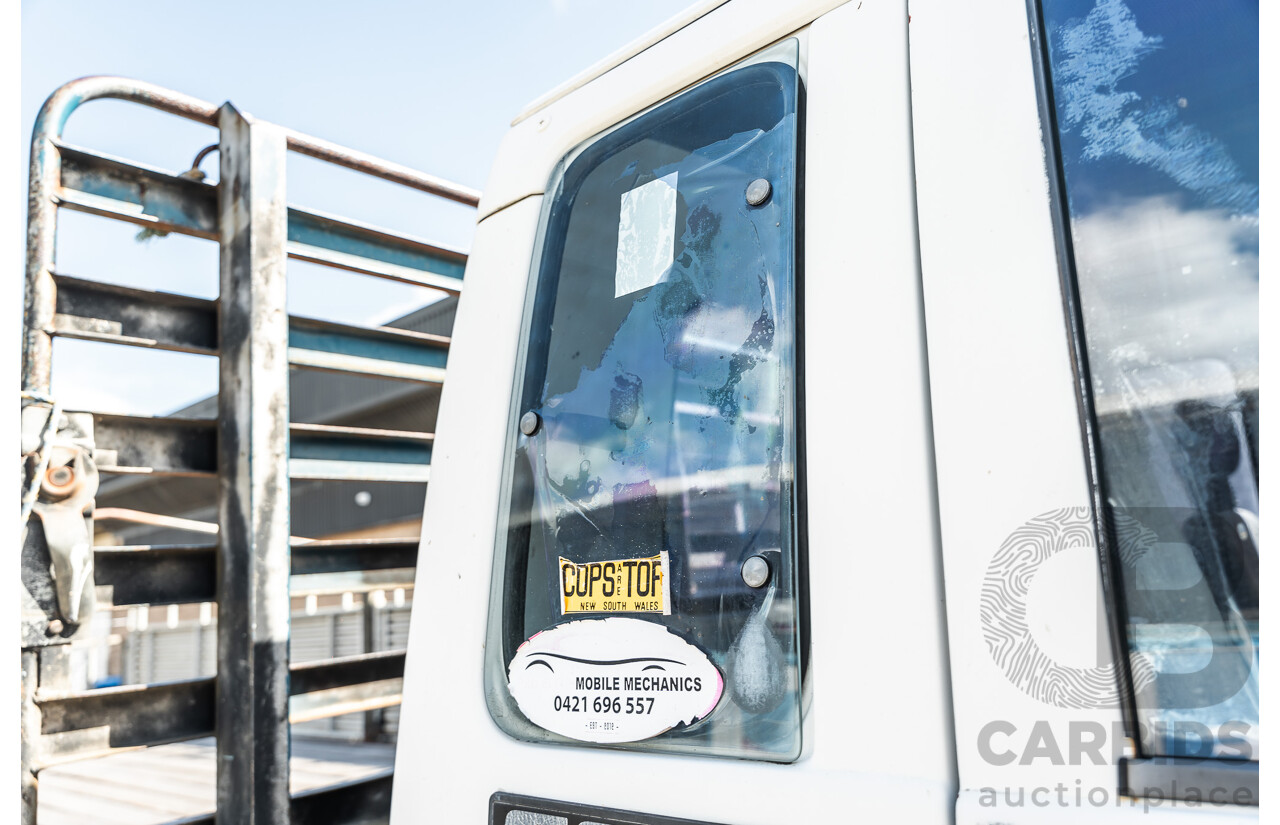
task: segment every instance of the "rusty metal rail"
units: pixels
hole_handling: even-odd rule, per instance
[[[165,605],[216,601],[216,545],[147,545],[143,546],[104,546],[94,548],[96,581],[100,587],[112,587],[114,605]],[[290,571],[293,576],[381,570],[412,569],[416,564],[417,542],[403,539],[367,539],[354,541],[316,541],[291,547]]]
[[[53,276],[57,299],[52,331],[55,336],[148,348],[216,356],[218,352],[217,301],[169,293],[148,291],[57,274]],[[442,383],[447,362],[449,340],[445,337],[386,327],[362,327],[291,316],[289,323],[289,360],[291,367],[358,374],[415,382]]]
[[[23,308],[27,321],[24,333],[24,389],[48,391],[52,348],[47,330],[52,326],[54,257],[57,210],[67,189],[62,173],[63,155],[60,138],[69,118],[83,103],[101,98],[129,101],[210,126],[218,126],[220,106],[142,81],[99,75],[74,81],[56,90],[41,108],[33,132],[28,209],[27,293]],[[280,129],[288,149],[473,207],[480,203],[478,191],[289,130]],[[113,204],[123,208],[120,212],[105,211],[106,215],[180,232],[183,225],[203,226],[205,234],[189,233],[216,240],[216,220],[199,223],[203,210],[210,210],[210,196],[194,194],[214,189],[184,178],[181,191],[191,193],[191,204],[187,207],[161,196],[153,202],[141,192],[137,198]],[[147,180],[164,192],[165,172]],[[384,233],[384,237],[394,238],[394,233]]]
[[[41,733],[38,751],[32,754],[34,767],[40,769],[126,750],[205,737],[215,734],[215,677],[80,691],[59,690],[42,685],[33,698],[41,713]],[[400,701],[404,661],[404,652],[380,652],[291,666],[289,722],[301,722],[352,712],[392,706]]]
[[[428,482],[433,434],[415,432],[294,423],[288,425],[289,477],[294,479]],[[218,476],[217,449],[218,421],[172,417],[149,417],[91,413],[97,444],[94,455],[100,471],[110,473],[202,477]]]
[[[52,194],[58,206],[98,216],[112,218],[158,230],[211,240],[218,237],[217,186],[91,152],[52,140],[52,148],[60,154],[62,179]],[[450,292],[458,292],[466,258],[464,253],[376,227],[300,209],[289,208],[286,251],[289,257]]]
[[[246,823],[379,821],[389,810],[390,774],[289,798],[289,723],[388,707],[400,702],[403,652],[377,653],[293,666],[287,661],[290,576],[413,568],[416,541],[305,541],[289,536],[289,479],[424,482],[430,477],[431,433],[291,423],[288,416],[288,374],[295,368],[439,385],[447,373],[449,339],[386,327],[366,327],[285,316],[285,260],[290,258],[457,294],[461,291],[466,253],[352,220],[288,206],[284,158],[292,151],[475,208],[480,194],[472,189],[250,117],[228,103],[220,106],[136,80],[91,76],[66,84],[51,95],[39,112],[32,140],[23,350],[24,470],[37,497],[23,532],[23,807],[25,823],[37,822],[37,773],[52,764],[215,734],[218,748],[218,822]],[[216,420],[63,412],[50,396],[53,342],[56,336],[219,357],[220,388]],[[71,684],[68,645],[85,625],[95,592],[119,606],[218,602],[218,672],[215,678],[91,690]],[[54,257],[60,208],[217,242],[220,247],[220,296],[215,300],[123,287],[58,272]],[[203,546],[82,547],[92,538],[93,498],[100,473],[217,477],[218,525],[195,525],[217,541]],[[175,174],[64,143],[63,128],[80,105],[97,98],[129,101],[219,129],[219,143],[199,150],[191,171]],[[216,148],[221,165],[218,185],[205,182],[198,163]]]

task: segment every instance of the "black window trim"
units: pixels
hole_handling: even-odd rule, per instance
[[[1125,735],[1132,743],[1132,756],[1122,756],[1117,767],[1117,791],[1126,796],[1188,801],[1191,789],[1199,792],[1202,800],[1207,789],[1225,789],[1224,803],[1258,806],[1259,761],[1155,756],[1143,753],[1125,629],[1128,615],[1119,576],[1120,564],[1101,465],[1102,459],[1073,244],[1048,51],[1048,35],[1044,23],[1043,0],[1026,0],[1029,37],[1047,172],[1053,232],[1087,477],[1108,627],[1108,635],[1117,663],[1117,684]],[[1235,802],[1241,796],[1251,801]]]
[[[609,825],[714,825],[701,820],[693,820],[592,805],[560,801],[499,791],[492,794],[489,800],[488,825],[506,825],[508,814],[518,811],[546,817],[563,818],[570,825],[587,825],[591,823],[605,823]]]

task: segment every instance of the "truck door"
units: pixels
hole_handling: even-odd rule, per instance
[[[814,820],[836,811],[944,821],[951,816],[954,788],[911,185],[905,7],[808,3],[779,7],[729,2],[563,94],[517,123],[494,166],[454,335],[459,342],[441,409],[419,582],[438,602],[414,615],[393,817],[499,822],[595,822],[692,820],[742,823]],[[912,759],[885,760],[886,744],[907,741]]]
[[[1217,822],[1258,817],[1257,413],[1258,409],[1257,4],[1224,2],[1213,9],[1129,0],[1042,0],[1027,9],[914,0],[910,25],[913,140],[957,746],[959,822],[1030,823],[1088,818]]]

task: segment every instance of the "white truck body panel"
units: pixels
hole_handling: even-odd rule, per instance
[[[977,746],[984,724],[1005,719],[1018,733],[992,744],[1021,750],[1037,721],[1047,726],[1067,756],[1073,722],[1093,722],[1118,732],[1118,707],[1071,710],[1047,705],[1021,692],[989,657],[978,612],[983,578],[994,552],[1018,526],[1049,510],[1089,506],[1090,497],[1060,283],[1026,9],[1020,4],[867,2],[731,0],[659,30],[540,100],[519,116],[501,147],[484,194],[440,412],[420,554],[391,821],[479,822],[494,791],[740,825],[828,820],[1039,823],[1093,816],[1134,821],[1144,806],[1115,805],[1116,764],[991,763]],[[484,646],[510,404],[548,182],[561,158],[586,139],[780,39],[798,34],[806,94],[803,303],[811,651],[802,757],[793,765],[529,744],[505,736],[489,717],[484,694]],[[1091,546],[1055,568],[1061,586],[1048,588],[1036,633],[1080,654],[1108,644],[1098,631],[1099,575]],[[1109,807],[987,806],[983,790],[1059,786],[1110,791]],[[1166,802],[1147,815],[1207,822],[1257,818],[1257,808],[1191,808]]]

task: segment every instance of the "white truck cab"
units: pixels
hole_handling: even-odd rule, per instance
[[[391,822],[602,823],[966,822],[1233,821],[1258,815],[1257,190],[1256,3],[1206,11],[1138,0],[1068,0],[967,4],[927,0],[707,0],[533,104],[513,121],[484,192],[437,425],[404,687]]]

